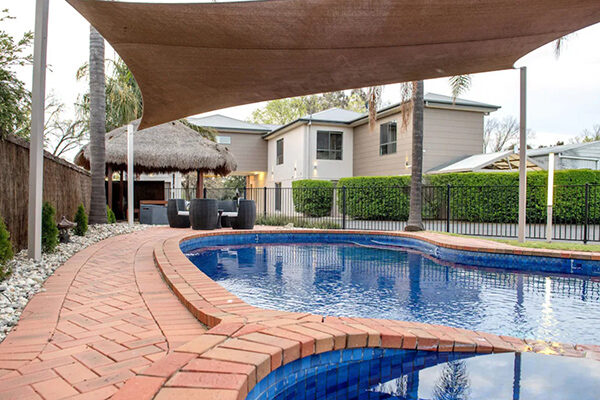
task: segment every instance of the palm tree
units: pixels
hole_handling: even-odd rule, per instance
[[[105,90],[105,64],[104,56],[105,50],[104,39],[93,26],[90,26],[90,58],[89,62],[90,102],[89,126],[90,130],[91,170],[92,179],[91,192],[91,201],[89,213],[89,222],[93,224],[102,224],[107,222],[105,183],[105,172],[106,174],[105,155],[106,113]]]
[[[423,140],[424,134],[423,130],[424,122],[424,81],[418,81],[413,83],[412,107],[412,156],[411,179],[409,217],[405,231],[420,231],[424,229],[422,218],[422,184],[423,154]]]

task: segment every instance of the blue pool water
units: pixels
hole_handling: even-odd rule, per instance
[[[600,283],[597,278],[545,273],[530,273],[455,265],[438,261],[413,251],[364,247],[348,243],[260,244],[212,247],[193,251],[186,250],[191,261],[210,277],[251,305],[272,309],[315,313],[324,315],[381,318],[424,322],[484,331],[491,333],[572,343],[598,343],[600,336]]]
[[[527,353],[523,354],[511,354],[478,355],[459,353],[443,353],[390,349],[357,349],[330,352],[297,360],[274,371],[256,385],[246,400],[444,400],[597,400],[600,389],[600,374],[597,361]]]

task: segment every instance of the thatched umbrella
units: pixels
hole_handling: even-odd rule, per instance
[[[196,170],[198,174],[197,189],[197,197],[202,197],[203,191],[203,177],[205,173],[212,173],[217,175],[224,176],[237,169],[237,162],[229,150],[224,146],[203,137],[197,132],[177,121],[134,132],[134,169],[136,173],[171,173],[176,172],[187,173]],[[113,170],[125,171],[127,167],[127,127],[123,126],[106,134],[106,162],[110,181]],[[86,144],[75,157],[75,163],[79,166],[90,169],[90,147]],[[137,128],[141,120],[136,120],[131,123]]]

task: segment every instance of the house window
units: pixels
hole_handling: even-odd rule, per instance
[[[343,136],[343,132],[327,131],[317,131],[317,159],[330,160],[342,160]]]
[[[283,139],[279,139],[276,143],[276,164],[279,165],[283,164],[284,160],[284,144]]]
[[[275,210],[277,211],[281,211],[282,197],[282,184],[280,183],[275,183]]]
[[[222,144],[231,144],[231,137],[229,136],[217,136],[216,139],[217,143]]]
[[[384,155],[396,153],[397,149],[397,122],[391,122],[380,125],[380,155]]]

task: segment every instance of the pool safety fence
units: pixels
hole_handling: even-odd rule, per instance
[[[339,186],[332,188],[296,188],[275,186],[262,188],[204,188],[204,198],[227,199],[244,198],[254,200],[257,206],[258,225],[291,225],[295,227],[364,230],[399,231],[406,227],[410,209],[410,186]],[[422,215],[424,227],[428,230],[467,235],[509,238],[517,238],[518,226],[518,186],[425,186],[422,191]],[[554,195],[552,239],[588,242],[600,242],[600,185],[588,184],[584,185],[554,185]],[[546,239],[547,199],[547,186],[529,186],[527,196],[527,217],[526,238],[531,239]],[[168,189],[165,194],[166,198],[182,198],[189,200],[194,199],[197,191],[193,188]]]

